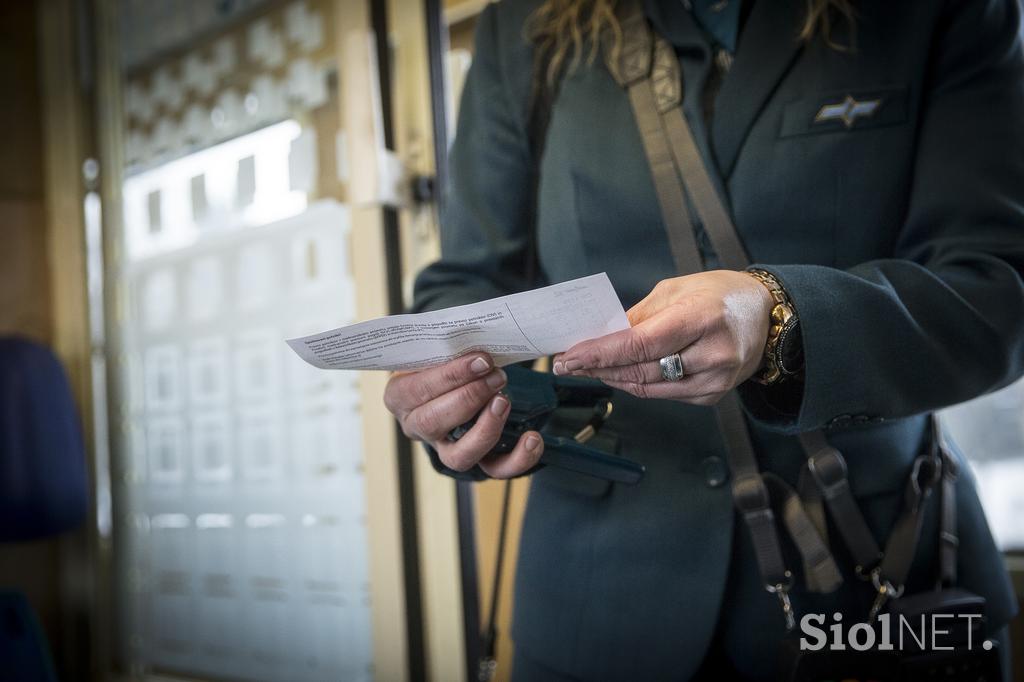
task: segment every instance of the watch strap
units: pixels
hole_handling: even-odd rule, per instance
[[[784,359],[784,351],[794,333],[799,333],[799,322],[794,306],[780,281],[772,274],[762,269],[752,268],[745,271],[759,281],[769,292],[773,301],[770,317],[769,329],[764,351],[764,364],[761,370],[752,377],[753,380],[764,385],[773,385],[798,372],[800,367],[791,367]]]

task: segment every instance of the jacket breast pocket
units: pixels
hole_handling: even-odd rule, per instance
[[[878,89],[863,89],[817,93],[785,105],[779,134],[780,138],[831,133],[851,133],[863,130],[880,128],[905,123],[908,117],[908,92],[906,87],[891,87]]]
[[[915,160],[916,105],[910,88],[887,87],[801,93],[780,107],[779,114],[756,142],[748,142],[749,151],[730,179],[737,223],[744,229],[749,251],[764,262],[810,262],[844,268],[872,259],[892,256],[894,245],[893,225],[903,224]]]

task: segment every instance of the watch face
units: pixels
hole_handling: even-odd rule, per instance
[[[781,372],[787,375],[795,374],[803,369],[804,359],[802,337],[799,319],[793,316],[781,330],[776,349],[776,362]]]

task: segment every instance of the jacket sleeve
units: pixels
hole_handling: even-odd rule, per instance
[[[481,14],[476,31],[474,59],[466,80],[459,111],[457,135],[450,153],[451,175],[441,222],[441,258],[421,271],[415,283],[413,310],[419,311],[469,303],[530,288],[526,273],[532,250],[535,215],[534,167],[526,127],[527,92],[522,92],[532,73],[530,50],[523,36],[522,21],[508,13],[519,10],[520,3],[489,5]]]
[[[1018,35],[1019,11],[1016,0],[948,2],[951,14],[939,28],[922,105],[917,152],[907,215],[896,240],[893,257],[863,263],[846,270],[810,265],[760,265],[782,281],[801,320],[806,366],[802,394],[770,389],[745,384],[741,390],[748,412],[763,425],[795,433],[845,421],[872,422],[920,413],[962,402],[1011,383],[1024,372],[1024,67]]]
[[[461,98],[456,137],[450,153],[450,182],[441,219],[441,257],[417,275],[412,309],[416,312],[470,303],[516,292],[537,285],[527,281],[527,262],[534,257],[532,233],[535,224],[534,165],[526,128],[528,79],[532,74],[530,50],[522,36],[522,19],[498,14],[517,10],[519,4],[488,5],[480,15],[476,29],[474,55]],[[434,448],[424,445],[435,471],[459,480],[477,481],[489,478],[478,466],[463,473],[444,466]],[[516,44],[506,45],[502,41],[515,40]]]

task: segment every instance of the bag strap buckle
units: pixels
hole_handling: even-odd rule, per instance
[[[749,514],[756,514],[770,509],[770,499],[767,487],[761,475],[746,475],[735,479],[733,486],[733,497],[735,505],[745,516]]]
[[[935,485],[940,481],[942,474],[941,458],[936,455],[921,455],[914,460],[911,474],[909,478],[908,505],[912,513],[916,513],[919,506],[930,494]]]
[[[819,450],[807,458],[808,469],[826,499],[833,499],[838,495],[843,493],[848,486],[846,461],[841,457],[836,449],[831,447],[827,447]]]
[[[777,596],[785,619],[787,633],[794,630],[796,626],[795,614],[789,594],[792,584],[792,573],[787,570],[784,575],[784,581],[773,584],[769,583],[764,585],[764,589],[768,592]]]
[[[868,615],[868,622],[874,622],[888,601],[897,599],[901,597],[904,591],[905,587],[902,583],[895,587],[889,580],[881,578],[881,572],[880,568],[876,568],[871,573],[871,580],[873,585],[876,590],[876,596]]]

